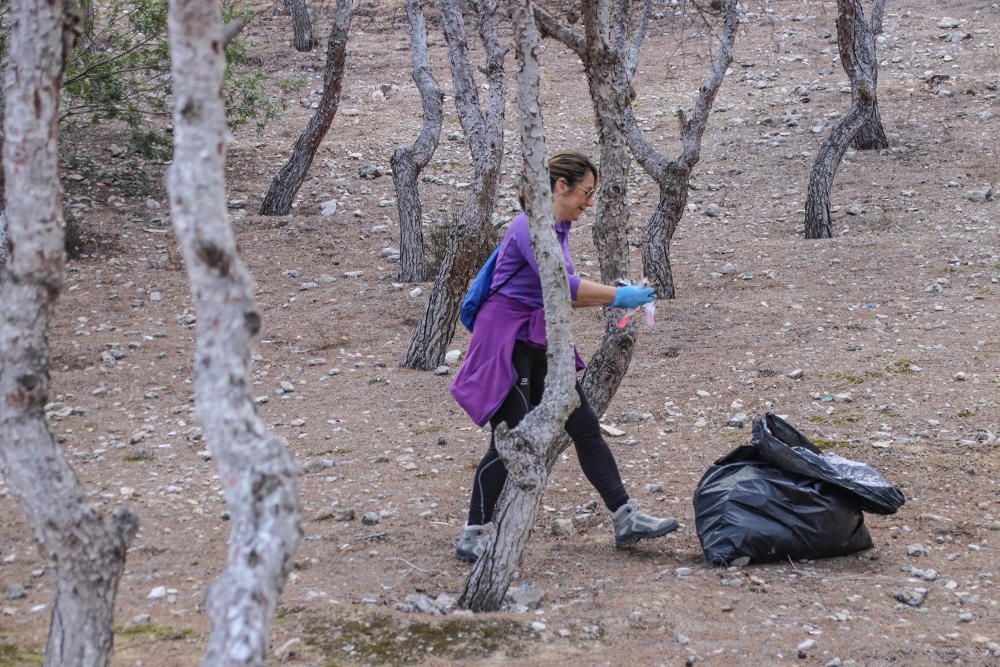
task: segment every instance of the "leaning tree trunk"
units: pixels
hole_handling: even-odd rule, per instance
[[[427,30],[420,0],[407,0],[407,13],[410,25],[412,61],[412,76],[421,95],[423,111],[423,127],[413,147],[398,147],[391,157],[393,180],[397,196],[397,207],[400,229],[400,262],[399,281],[404,282],[420,282],[426,280],[428,272],[422,230],[423,219],[418,187],[418,176],[434,154],[439,140],[443,119],[443,94],[431,72],[427,52]]]
[[[338,0],[337,10],[328,40],[322,97],[317,110],[294,145],[291,157],[274,178],[260,209],[260,215],[286,215],[290,212],[293,201],[307,174],[315,155],[333,120],[339,104],[343,77],[347,43],[353,8],[353,0]]]
[[[670,244],[685,210],[691,174],[699,161],[702,142],[712,105],[732,59],[732,52],[739,23],[738,3],[734,0],[726,0],[722,6],[723,24],[717,55],[705,80],[700,87],[698,97],[689,118],[685,120],[682,131],[682,152],[675,160],[668,160],[654,149],[643,136],[630,105],[625,112],[626,135],[631,150],[645,171],[658,183],[660,200],[643,233],[642,248],[644,272],[661,298],[675,298],[676,292],[670,262]],[[628,74],[630,80],[634,70],[633,63]]]
[[[402,367],[423,370],[434,369],[443,362],[447,346],[453,336],[462,299],[469,281],[478,267],[477,259],[488,236],[485,232],[492,218],[500,182],[500,167],[503,155],[503,125],[506,88],[503,77],[505,51],[498,44],[496,33],[498,14],[496,0],[477,0],[473,1],[479,20],[479,30],[486,54],[486,62],[483,67],[489,88],[486,114],[482,114],[476,83],[470,63],[468,42],[460,7],[452,0],[440,0],[445,35],[449,51],[457,111],[470,148],[474,172],[471,197],[466,203],[458,220],[450,227],[438,273],[422,317],[411,339]]]
[[[512,432],[502,426],[497,429],[496,446],[509,474],[494,515],[495,533],[470,573],[459,601],[461,607],[477,611],[498,611],[516,572],[540,506],[549,471],[547,461],[550,450],[557,446],[567,416],[579,403],[574,387],[575,369],[572,340],[569,322],[568,283],[553,224],[551,194],[545,147],[544,128],[538,96],[539,80],[539,35],[527,0],[512,0],[510,7],[518,53],[518,100],[522,145],[528,191],[527,206],[533,246],[540,273],[545,308],[547,341],[551,362],[541,403],[529,413]]]
[[[855,45],[848,45],[845,54],[845,46],[840,45],[841,61],[847,74],[852,80],[852,101],[857,105],[860,86],[854,84],[853,77],[858,76],[871,77],[866,86],[872,93],[871,115],[861,127],[852,141],[852,145],[858,150],[879,150],[888,147],[888,141],[880,115],[877,98],[878,63],[876,53],[876,36],[882,32],[882,16],[886,0],[875,0],[871,20],[866,22],[859,3],[852,19],[854,23],[855,40],[863,44],[863,48],[855,50]]]
[[[263,665],[268,647],[270,626],[301,534],[296,465],[283,439],[270,433],[255,412],[250,365],[253,343],[262,325],[254,299],[254,282],[238,256],[235,240],[227,221],[224,172],[226,124],[222,91],[224,65],[223,36],[219,0],[171,0],[168,17],[174,98],[174,159],[168,174],[171,214],[189,273],[198,326],[195,362],[195,405],[233,519],[227,568],[206,594],[206,606],[212,625],[204,665]]]
[[[833,233],[830,205],[831,193],[836,171],[851,140],[868,118],[868,110],[862,105],[855,104],[850,110],[832,129],[819,151],[810,175],[805,206],[805,237],[810,239],[831,238]]]
[[[305,0],[284,0],[286,6],[290,13],[293,26],[293,45],[296,50],[302,52],[310,52],[315,45],[315,41],[312,34],[312,29],[311,22]]]
[[[91,506],[44,420],[50,385],[48,327],[64,276],[62,197],[58,176],[58,107],[65,52],[73,43],[62,0],[17,0],[11,3],[12,25],[6,79],[5,141],[2,152],[6,184],[17,184],[6,191],[9,254],[0,285],[0,470],[19,505],[55,578],[55,594],[44,664],[50,666],[106,666],[112,653],[114,603],[128,548],[138,528],[138,519],[127,509],[118,510],[108,519]]]
[[[831,238],[833,231],[830,213],[830,201],[833,182],[839,165],[848,146],[860,130],[872,117],[876,106],[875,75],[877,68],[873,36],[863,16],[860,0],[838,0],[838,16],[837,20],[838,42],[842,60],[850,75],[853,105],[846,115],[834,126],[818,153],[811,172],[806,198],[804,231],[806,239]]]
[[[655,209],[642,233],[641,242],[641,251],[645,275],[656,290],[657,298],[672,299],[677,295],[670,260],[672,240],[685,211],[688,195],[688,188],[691,172],[676,161],[669,161],[658,174],[659,198]]]

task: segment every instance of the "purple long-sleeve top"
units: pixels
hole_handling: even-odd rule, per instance
[[[451,387],[452,395],[477,425],[483,426],[500,406],[517,378],[512,359],[514,344],[518,339],[543,349],[547,345],[540,274],[533,253],[527,215],[521,213],[511,223],[501,243],[491,288],[493,292],[477,315],[466,358]],[[565,263],[571,299],[575,300],[581,279],[575,273],[568,242],[571,221],[556,223],[555,228]],[[577,352],[576,367],[580,371],[585,365]]]

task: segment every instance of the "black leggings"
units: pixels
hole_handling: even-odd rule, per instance
[[[503,421],[512,430],[528,412],[541,401],[547,369],[546,351],[517,341],[512,357],[516,373],[514,386],[500,407],[489,420],[493,431],[489,448],[476,470],[473,486],[467,525],[482,525],[491,521],[494,508],[502,490],[508,474],[495,446],[495,428]],[[564,428],[574,442],[581,467],[586,477],[599,493],[608,509],[613,512],[629,500],[612,453],[601,434],[597,415],[589,404],[578,382],[576,387],[581,403],[568,417]]]

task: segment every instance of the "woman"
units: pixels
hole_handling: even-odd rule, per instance
[[[467,357],[451,388],[453,396],[479,427],[489,421],[493,430],[503,421],[512,429],[541,400],[547,367],[545,325],[541,285],[526,216],[523,212],[513,220],[502,241],[489,296],[476,317]],[[574,151],[555,154],[549,163],[555,227],[565,262],[573,307],[606,306],[634,308],[653,301],[653,288],[633,286],[611,287],[576,276],[568,245],[568,233],[572,223],[592,205],[599,171],[587,157]],[[580,406],[569,415],[564,428],[573,440],[582,469],[612,514],[616,547],[667,534],[679,527],[674,517],[656,518],[638,511],[638,503],[627,495],[613,455],[600,432],[599,420],[577,382]],[[457,544],[456,558],[473,563],[483,552],[493,511],[508,474],[491,438],[490,446],[475,472],[467,524]],[[577,371],[586,367],[576,354]]]

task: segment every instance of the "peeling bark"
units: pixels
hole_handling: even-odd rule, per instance
[[[601,270],[601,282],[608,283],[629,277],[629,257],[627,231],[629,220],[629,210],[625,201],[629,171],[631,163],[624,132],[624,111],[629,101],[628,80],[623,76],[622,59],[615,46],[619,39],[612,29],[611,4],[608,0],[584,0],[582,7],[586,56],[583,60],[598,130],[601,177],[598,186],[595,219],[592,231]],[[615,25],[620,30],[624,24],[620,19]]]
[[[474,611],[498,611],[514,577],[539,509],[550,469],[547,465],[550,450],[558,445],[557,437],[565,432],[563,426],[569,414],[579,403],[575,388],[575,368],[570,323],[570,307],[567,299],[568,283],[554,227],[542,114],[538,99],[539,79],[539,35],[527,0],[513,0],[510,7],[518,53],[518,106],[527,190],[527,209],[531,234],[542,285],[550,363],[542,400],[511,432],[502,426],[496,432],[496,446],[510,474],[494,513],[495,533],[467,579],[459,604]]]
[[[0,285],[0,470],[21,508],[55,579],[55,595],[44,662],[47,666],[107,666],[113,647],[113,615],[115,599],[128,548],[139,526],[136,516],[125,508],[105,517],[92,507],[47,426],[44,410],[50,393],[48,327],[62,283],[64,270],[62,196],[58,175],[57,135],[59,94],[64,66],[64,46],[76,36],[66,32],[66,8],[61,0],[21,0],[11,3],[10,55],[6,75],[3,162],[5,182],[18,184],[6,192],[7,245],[9,252]]]
[[[447,346],[453,336],[462,299],[469,281],[478,268],[477,258],[484,256],[485,231],[491,221],[499,188],[504,139],[503,126],[506,86],[503,79],[505,51],[499,45],[496,33],[499,16],[495,0],[474,0],[473,4],[479,19],[479,32],[486,55],[486,62],[482,67],[489,88],[485,114],[481,107],[477,86],[470,63],[468,42],[460,6],[453,0],[439,0],[451,66],[456,109],[469,145],[474,171],[472,193],[456,222],[450,227],[443,256],[427,305],[412,337],[401,367],[422,370],[434,369],[443,362]]]
[[[658,203],[643,232],[641,243],[644,271],[660,298],[675,298],[676,292],[670,261],[670,245],[686,207],[690,177],[699,160],[702,140],[713,103],[731,61],[733,47],[739,22],[738,4],[733,0],[726,0],[722,9],[724,22],[718,52],[709,72],[699,91],[698,97],[689,119],[685,121],[682,132],[682,152],[676,159],[670,160],[660,154],[647,142],[638,126],[631,105],[625,112],[627,138],[631,151],[645,171],[657,182],[659,189]]]
[[[189,274],[198,327],[195,360],[195,409],[216,466],[233,522],[227,566],[221,577],[210,586],[205,602],[212,625],[204,665],[264,665],[270,628],[301,532],[296,465],[283,439],[270,433],[256,413],[251,394],[250,360],[255,337],[260,331],[260,319],[254,299],[254,281],[240,259],[226,213],[224,170],[226,129],[222,91],[224,56],[218,47],[223,37],[219,0],[171,0],[168,17],[174,91],[174,159],[168,174],[171,215]]]
[[[284,4],[288,9],[291,16],[293,27],[293,45],[296,50],[300,52],[309,52],[316,44],[312,34],[312,26],[305,0],[284,0]]]
[[[427,31],[420,0],[407,0],[407,13],[410,25],[412,64],[412,76],[421,94],[423,114],[423,126],[417,139],[411,148],[402,146],[394,151],[391,161],[400,229],[400,262],[399,281],[404,282],[421,282],[427,278],[427,268],[422,229],[423,218],[418,186],[419,175],[430,160],[437,147],[443,122],[443,94],[431,72],[427,49]]]
[[[886,0],[876,0],[873,6],[872,18],[865,22],[859,2],[851,20],[854,22],[853,34],[853,44],[845,44],[838,39],[842,65],[851,80],[852,100],[855,105],[864,104],[859,98],[863,90],[870,92],[872,98],[870,103],[871,114],[861,126],[853,139],[852,144],[857,150],[879,150],[888,147],[888,141],[880,115],[877,98],[878,64],[876,53],[876,36],[882,32],[882,17]]]
[[[837,21],[838,43],[842,62],[850,77],[852,90],[852,107],[843,118],[834,125],[817,154],[810,176],[805,207],[804,233],[807,239],[831,238],[833,233],[830,205],[831,192],[837,169],[849,144],[854,140],[863,127],[870,123],[877,113],[877,100],[875,87],[877,70],[874,35],[864,17],[860,0],[838,0],[838,14]]]
[[[274,178],[263,200],[260,215],[286,215],[290,212],[293,201],[306,176],[317,151],[334,119],[340,101],[348,36],[353,10],[353,0],[338,0],[337,11],[328,39],[324,77],[324,85],[319,107],[294,145],[291,157]]]

